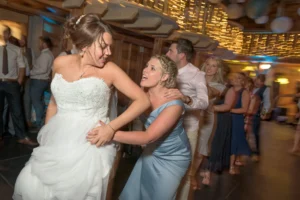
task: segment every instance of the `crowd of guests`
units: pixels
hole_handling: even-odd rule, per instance
[[[34,146],[38,144],[27,137],[26,132],[31,128],[39,130],[44,123],[45,109],[45,105],[43,97],[45,91],[49,89],[51,74],[51,70],[54,58],[51,49],[53,45],[51,39],[47,37],[40,37],[38,46],[41,52],[38,57],[35,55],[33,50],[27,47],[27,43],[26,36],[23,35],[20,40],[19,40],[12,36],[11,30],[9,27],[5,27],[3,34],[5,45],[0,47],[0,58],[1,62],[0,81],[0,109],[1,113],[0,124],[0,141],[2,141],[4,133],[14,135],[18,138],[17,142],[23,144]],[[32,120],[32,111],[35,110],[35,121]]]
[[[270,89],[264,85],[265,75],[258,75],[254,80],[242,73],[236,73],[230,80],[228,67],[219,57],[209,57],[199,69],[191,63],[194,51],[192,42],[186,39],[179,39],[172,42],[166,55],[153,56],[148,62],[143,72],[140,85],[144,88],[144,93],[114,64],[105,60],[111,55],[112,35],[108,28],[96,15],[90,14],[70,19],[69,34],[76,50],[63,52],[55,62],[51,50],[52,44],[50,38],[40,37],[41,55],[35,59],[26,46],[26,40],[19,46],[10,42],[11,32],[8,27],[4,32],[6,46],[0,48],[0,53],[3,61],[0,74],[1,112],[6,98],[14,129],[19,143],[35,145],[26,135],[22,107],[24,107],[27,125],[31,127],[31,107],[28,102],[31,102],[36,113],[36,121],[34,125],[39,129],[44,123],[44,107],[41,94],[49,87],[51,69],[56,76],[53,81],[64,80],[65,85],[71,82],[84,84],[78,80],[94,81],[88,77],[97,77],[103,81],[96,82],[107,89],[113,86],[125,93],[132,101],[130,107],[122,114],[109,121],[104,117],[105,121],[88,133],[78,133],[80,127],[71,134],[84,134],[92,146],[87,146],[92,155],[99,150],[105,151],[103,146],[111,141],[134,145],[143,145],[144,149],[131,174],[119,198],[123,200],[133,200],[154,199],[161,200],[176,199],[183,200],[192,199],[194,190],[201,188],[201,184],[210,185],[212,173],[220,173],[226,171],[233,175],[238,174],[240,167],[246,164],[245,157],[252,155],[253,160],[258,161],[260,153],[260,142],[259,138],[260,120],[268,117],[270,110]],[[85,171],[92,166],[87,163],[94,159],[85,151],[81,152],[82,159],[76,157],[76,162],[72,161],[74,155],[68,155],[75,149],[67,147],[74,145],[80,150],[79,145],[86,144],[81,141],[75,141],[67,131],[57,137],[48,130],[62,131],[66,130],[79,119],[82,123],[83,118],[76,118],[87,105],[80,105],[80,94],[85,95],[88,104],[98,106],[95,99],[88,98],[91,93],[83,93],[95,88],[87,83],[84,91],[79,91],[81,87],[73,90],[71,84],[66,94],[59,93],[59,88],[55,87],[57,95],[63,95],[55,101],[55,95],[53,96],[48,109],[45,128],[39,134],[41,145],[35,149],[35,155],[22,171],[17,181],[14,199],[21,199],[27,194],[32,199],[56,198],[75,199],[79,194],[87,197],[104,195],[102,191],[94,191],[95,186],[105,188],[106,180],[95,180],[90,177],[99,176],[100,172],[93,168],[86,177],[79,173],[74,174],[66,166],[73,167],[80,163],[77,169]],[[139,116],[141,112],[145,112],[141,117],[145,125],[145,129],[136,131],[119,131],[120,127]],[[72,138],[62,155],[69,158],[61,160],[52,155],[56,148],[60,148],[60,142],[65,137]],[[59,105],[77,104],[73,111],[67,109],[66,119],[58,119]],[[251,149],[247,139],[249,134],[254,134],[257,148]],[[48,168],[48,157],[64,169]],[[52,179],[63,170],[68,176],[60,177],[64,185]],[[104,106],[107,94],[102,91],[98,94]],[[58,127],[54,127],[54,120],[69,120],[70,124],[57,123]],[[73,95],[73,91],[77,98],[70,102],[64,99]],[[33,179],[36,185],[28,186],[29,179]],[[49,173],[42,172],[45,165]],[[9,61],[5,63],[7,53]],[[115,78],[116,74],[123,80]],[[50,154],[43,155],[44,150]],[[24,100],[21,104],[21,93]],[[202,183],[200,180],[198,175],[202,176]],[[90,116],[84,116],[85,121]],[[91,122],[87,121],[82,127]],[[51,145],[46,142],[49,138]],[[86,37],[85,41],[79,40]],[[42,193],[40,188],[45,188]],[[108,163],[106,167],[112,167]],[[53,177],[47,177],[51,173]],[[75,189],[82,187],[80,191]]]

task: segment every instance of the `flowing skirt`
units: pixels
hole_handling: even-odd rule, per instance
[[[99,200],[105,199],[109,174],[112,167],[116,152],[115,144],[109,144],[98,148],[94,145],[92,145],[85,139],[88,132],[97,125],[99,119],[95,117],[83,117],[80,113],[76,114],[61,114],[57,113],[41,130],[38,136],[39,147],[35,148],[29,160],[17,178],[13,199],[18,200]],[[107,123],[109,119],[105,118],[101,120]]]

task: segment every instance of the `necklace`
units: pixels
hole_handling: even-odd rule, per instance
[[[80,80],[86,72],[88,68],[88,66],[82,73],[79,78]]]

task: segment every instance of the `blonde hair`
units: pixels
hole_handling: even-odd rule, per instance
[[[162,82],[161,83],[162,86],[168,88],[174,88],[176,87],[176,83],[178,71],[177,67],[174,61],[173,61],[165,55],[157,55],[150,57],[153,58],[157,59],[160,63],[161,64],[162,76],[167,74],[169,76],[168,79]]]
[[[224,71],[227,71],[223,69],[227,67],[226,66],[224,62],[221,58],[214,56],[207,58],[206,60],[203,64],[201,68],[201,71],[206,71],[206,62],[207,64],[208,60],[212,60],[216,61],[218,69],[217,72],[212,79],[212,82],[216,82],[219,83],[224,84]]]

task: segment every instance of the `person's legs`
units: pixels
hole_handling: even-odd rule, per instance
[[[192,199],[193,193],[193,192],[191,189],[191,181],[194,174],[195,176],[195,170],[194,157],[196,150],[198,135],[198,130],[195,131],[187,132],[187,135],[189,139],[191,148],[191,154],[192,158],[190,166],[184,178],[183,179],[181,184],[179,188],[178,187],[178,191],[176,199],[179,200],[187,200]]]
[[[199,176],[201,171],[201,167],[203,162],[206,157],[206,156],[203,155],[198,152],[197,151],[194,159],[194,163],[195,173],[191,178],[192,178],[191,183],[192,186],[194,190],[198,188],[199,188],[198,177]]]
[[[289,151],[292,153],[297,153],[295,152],[299,151],[300,137],[300,123],[298,123],[294,138],[294,143],[292,149]]]
[[[19,86],[18,82],[9,82],[5,83],[5,89],[7,101],[12,119],[14,130],[15,130],[15,134],[18,138],[19,139],[24,139],[26,136],[25,132],[25,128],[24,119],[22,111],[21,103],[20,84]]]
[[[45,90],[47,89],[49,84],[48,81],[39,80],[33,79],[31,79],[30,86],[30,96],[32,103],[33,106],[35,110],[36,116],[36,123],[38,128],[42,126],[43,125],[43,121],[45,109],[45,104],[42,98]]]
[[[252,128],[254,136],[255,136],[256,150],[251,153],[254,155],[254,160],[257,161],[258,161],[258,156],[260,156],[260,138],[259,134],[260,130],[260,126],[261,120],[259,116],[255,116],[254,118],[253,116],[253,121]]]
[[[31,112],[32,106],[30,96],[30,79],[28,78],[25,83],[24,90],[23,102],[25,115],[25,119],[28,126],[32,125],[31,124]]]
[[[2,116],[0,116],[0,140],[2,140],[2,136],[4,132],[4,119],[6,116],[4,113],[4,106],[5,96],[4,87],[3,83],[0,82],[0,113],[2,113]]]

